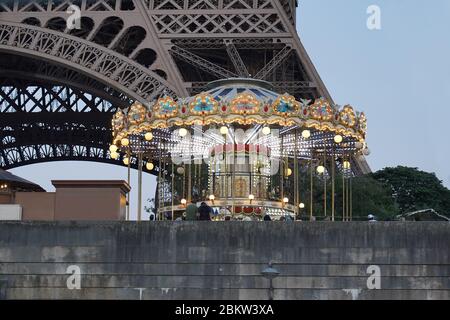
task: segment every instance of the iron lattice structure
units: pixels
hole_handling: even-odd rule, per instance
[[[251,77],[271,82],[279,93],[289,92],[297,98],[312,99],[323,97],[331,101],[331,97],[310,60],[295,30],[297,0],[31,0],[5,0],[0,2],[0,124],[0,167],[7,169],[33,163],[57,160],[90,160],[122,165],[122,161],[110,159],[108,148],[111,138],[110,119],[117,109],[128,105],[134,100],[146,103],[163,94],[183,97],[204,91],[207,83],[213,80],[231,77]],[[80,29],[69,29],[66,24],[70,14],[66,12],[70,5],[77,5],[81,10]],[[354,160],[355,175],[371,171],[362,157]]]

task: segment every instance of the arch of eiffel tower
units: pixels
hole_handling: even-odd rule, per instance
[[[34,0],[1,0],[0,5],[0,161],[0,167],[7,169],[35,163],[62,160],[88,160],[122,165],[122,161],[110,159],[108,149],[111,139],[110,120],[117,108],[126,106],[136,99],[145,103],[164,93],[176,96],[185,96],[201,92],[209,81],[231,77],[251,77],[270,81],[279,93],[288,92],[298,98],[314,99],[320,97],[332,99],[306,52],[296,32],[296,16],[297,0]],[[71,5],[77,5],[81,11],[80,28],[68,28],[67,20],[72,14],[67,12]],[[364,158],[353,159],[355,175],[371,171]]]

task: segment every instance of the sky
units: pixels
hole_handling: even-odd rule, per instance
[[[450,0],[426,0],[300,0],[297,12],[297,29],[301,40],[334,101],[340,105],[351,104],[358,110],[364,111],[368,118],[368,144],[372,153],[366,158],[373,172],[388,166],[404,165],[435,173],[450,188],[450,105]],[[88,162],[54,162],[15,168],[12,172],[39,184],[48,191],[55,191],[50,181],[54,179],[126,179],[127,169],[118,166]],[[371,30],[367,29],[367,8],[371,5],[377,5],[380,9],[381,30]],[[144,199],[154,197],[156,179],[144,173]],[[137,171],[132,171],[131,217],[136,218],[137,192]]]

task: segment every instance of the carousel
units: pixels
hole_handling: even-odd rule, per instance
[[[320,215],[332,220],[348,221],[352,219],[351,179],[354,174],[352,167],[356,158],[369,154],[365,140],[366,134],[366,118],[363,112],[358,112],[350,105],[338,106],[322,98],[297,101],[292,95],[275,93],[270,83],[261,80],[233,78],[211,82],[205,92],[186,98],[161,97],[147,106],[137,102],[125,109],[117,111],[112,120],[113,132],[113,142],[110,148],[110,158],[122,160],[130,168],[131,164],[137,165],[139,171],[138,202],[138,220],[141,220],[142,186],[142,172],[147,171],[157,176],[157,189],[155,199],[159,219],[174,219],[182,215],[187,204],[205,202],[213,208],[215,220],[223,220],[228,214],[232,219],[259,220],[266,214],[276,220],[283,216],[314,220],[317,212],[317,202],[313,198],[319,182],[323,191],[321,196]],[[336,204],[339,200],[339,213]]]

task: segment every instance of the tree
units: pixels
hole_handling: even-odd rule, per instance
[[[393,197],[389,186],[382,182],[375,179],[370,175],[364,175],[352,179],[352,190],[353,216],[358,217],[367,217],[368,214],[373,214],[379,219],[387,219],[395,217],[398,213],[398,208]]]
[[[369,214],[373,214],[379,219],[387,219],[395,217],[399,212],[390,188],[387,184],[377,180],[370,174],[351,178],[352,190],[352,216],[356,219],[361,218],[366,219]],[[315,175],[313,179],[313,215],[320,218],[325,216],[324,207],[324,179]],[[342,177],[339,173],[335,179],[335,220],[341,220],[343,212]],[[310,177],[306,171],[300,178],[300,183],[303,187],[300,191],[300,197],[307,207],[302,213],[305,217],[309,215],[310,195],[309,189]],[[332,185],[330,177],[326,180],[327,186],[326,185],[327,195],[326,199],[327,207],[327,216],[331,216],[332,201],[331,196]],[[291,186],[288,191],[294,189]]]
[[[442,181],[439,180],[434,173],[430,173],[418,170],[418,168],[399,166],[393,168],[389,167],[372,174],[373,178],[389,186],[393,197],[397,203],[400,213],[405,213],[418,210],[431,208],[436,210],[439,214],[450,215],[450,190],[443,186]]]

